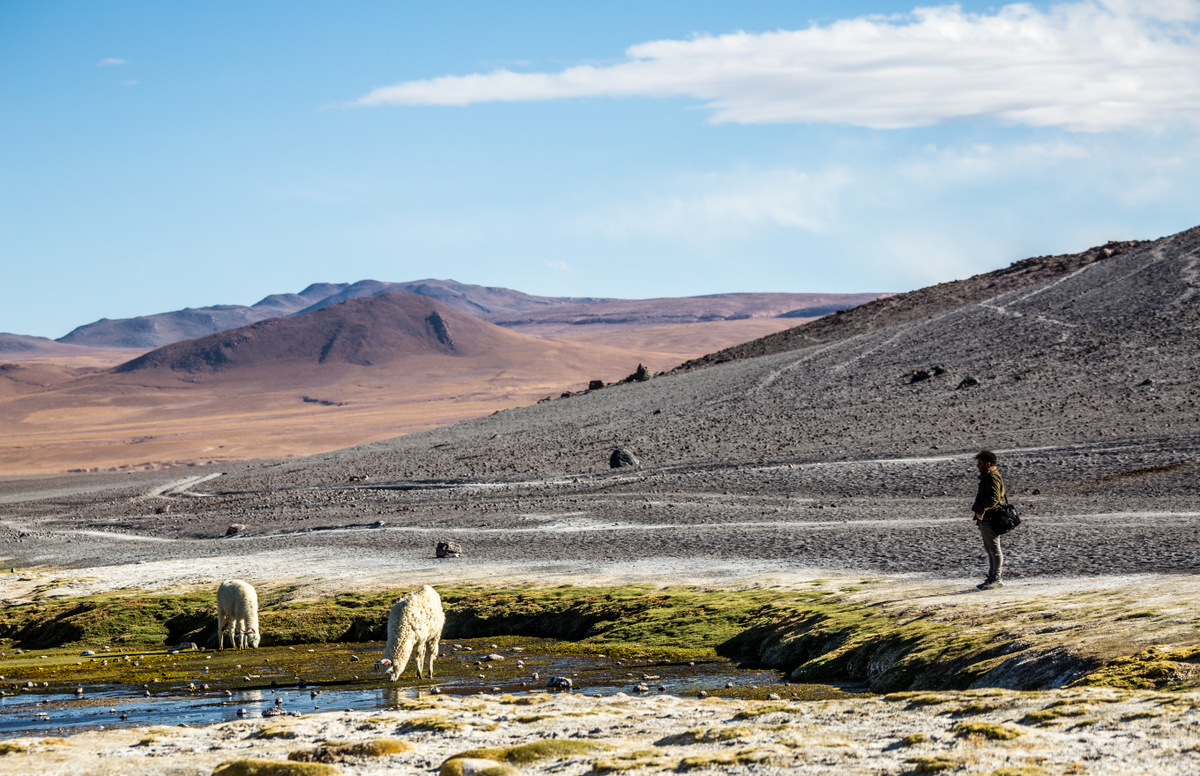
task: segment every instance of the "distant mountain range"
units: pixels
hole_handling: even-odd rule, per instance
[[[276,373],[289,366],[303,369],[349,365],[367,367],[384,365],[409,357],[434,355],[471,357],[508,348],[528,347],[542,341],[508,331],[427,296],[406,292],[393,292],[350,299],[305,314],[265,320],[258,323],[164,346],[116,367],[116,373],[158,369],[191,373],[227,371],[232,372],[263,367]]]
[[[354,299],[402,291],[438,300],[451,308],[508,328],[545,327],[552,325],[622,324],[643,325],[783,317],[813,317],[856,306],[879,297],[880,293],[848,294],[732,294],[664,299],[632,300],[585,297],[547,297],[531,295],[509,289],[466,284],[451,280],[430,279],[401,283],[365,280],[350,284],[316,283],[297,294],[272,294],[252,306],[215,305],[123,319],[104,319],[78,327],[53,343],[101,348],[151,349],[253,324],[267,319],[300,315]],[[46,350],[52,340],[20,335],[0,335],[0,352],[25,352],[38,349]]]

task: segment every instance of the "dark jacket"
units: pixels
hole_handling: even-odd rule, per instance
[[[998,469],[993,468],[981,474],[977,494],[972,507],[973,514],[984,514],[989,510],[999,506],[1003,503],[1005,494],[1004,484]]]

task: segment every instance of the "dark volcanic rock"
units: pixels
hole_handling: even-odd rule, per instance
[[[613,450],[609,459],[609,464],[610,468],[637,467],[641,461],[629,450],[623,447],[620,447]]]
[[[453,541],[439,541],[436,546],[435,553],[437,558],[457,557],[461,557],[463,552],[461,545]]]

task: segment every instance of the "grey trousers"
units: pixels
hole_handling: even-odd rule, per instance
[[[1000,580],[1003,557],[999,539],[986,519],[976,521],[982,538],[989,562],[988,580]]]

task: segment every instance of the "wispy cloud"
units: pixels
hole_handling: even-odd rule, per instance
[[[585,231],[598,232],[610,238],[650,237],[699,241],[743,235],[757,229],[773,227],[819,232],[837,215],[839,195],[853,183],[853,176],[845,170],[833,168],[813,173],[790,169],[712,174],[681,182],[677,188],[684,193],[647,195],[639,201],[612,206],[578,217],[575,225]]]
[[[94,67],[107,67],[128,64],[126,60],[115,58],[107,58],[99,60]]]
[[[544,260],[544,265],[551,269],[563,272],[573,272],[573,267],[567,262],[560,260]]]
[[[1200,124],[1200,0],[1086,0],[1039,9],[1024,3],[1008,5],[990,14],[965,13],[958,5],[918,8],[906,15],[856,18],[794,31],[730,34],[641,43],[626,50],[627,60],[608,66],[576,66],[558,72],[522,73],[506,70],[405,82],[374,90],[350,104],[354,106],[419,105],[461,106],[484,102],[540,101],[586,97],[689,97],[703,101],[717,123],[835,123],[877,128],[914,127],[977,117],[1003,123],[1089,132]]]

